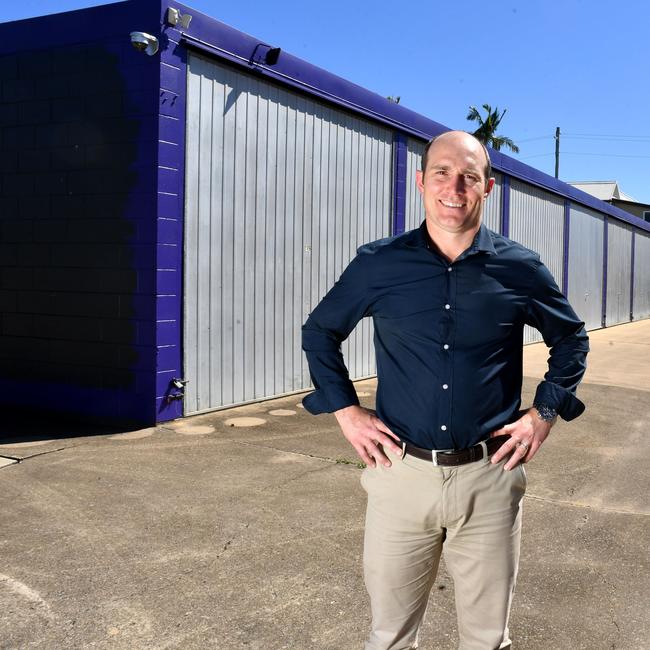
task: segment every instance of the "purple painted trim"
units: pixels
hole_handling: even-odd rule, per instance
[[[183,271],[185,159],[187,87],[187,49],[180,46],[181,32],[164,24],[168,6],[179,6],[164,0],[160,7],[161,38],[160,69],[158,153],[157,265],[156,318],[156,422],[164,421],[184,416],[183,400],[171,400],[167,398],[182,392],[171,385],[172,378],[184,378],[183,341]]]
[[[571,201],[564,201],[564,221],[563,244],[563,270],[562,291],[565,296],[568,296],[569,264],[569,254],[570,232],[570,217]]]
[[[501,234],[506,237],[509,237],[510,197],[510,177],[504,174],[502,185],[502,203],[501,226]]]
[[[634,321],[634,280],[635,258],[635,244],[636,234],[634,230],[632,230],[631,245],[631,269],[630,292],[630,321]]]
[[[194,17],[189,30],[182,35],[181,42],[185,45],[228,61],[253,73],[279,82],[366,116],[376,122],[380,122],[424,141],[449,129],[443,125],[387,100],[387,99],[283,51],[276,66],[268,66],[249,62],[259,40],[213,19],[185,5],[173,3],[184,13],[188,12]],[[589,207],[650,232],[650,224],[523,163],[491,149],[490,156],[495,169]],[[272,43],[276,47],[282,43]]]
[[[399,132],[395,132],[393,141],[394,149],[394,163],[393,186],[394,201],[393,204],[393,234],[396,235],[405,232],[406,204],[407,176],[407,136]]]
[[[601,326],[606,328],[607,300],[607,281],[608,277],[607,273],[608,261],[608,225],[609,219],[605,215],[604,222],[603,256],[603,272],[602,295],[602,311]]]

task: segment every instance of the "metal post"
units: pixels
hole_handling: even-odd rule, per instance
[[[556,127],[555,140],[555,178],[559,180],[559,160],[560,148],[559,150],[560,144],[560,126]]]

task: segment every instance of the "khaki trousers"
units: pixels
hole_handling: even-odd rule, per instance
[[[522,499],[526,486],[525,469],[520,465],[510,471],[503,471],[503,462],[492,465],[487,458],[457,467],[443,467],[406,455],[403,460],[389,454],[393,466],[364,469],[361,482],[368,495],[364,550],[364,576],[371,602],[372,628],[365,650],[397,650],[417,648],[418,634],[443,549],[447,567],[454,581],[456,606],[461,650],[493,650],[510,647],[508,620],[518,566],[520,540]]]

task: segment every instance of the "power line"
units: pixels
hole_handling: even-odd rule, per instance
[[[620,138],[643,139],[650,139],[650,135],[630,134],[625,135],[617,134],[605,134],[583,133],[563,133],[563,135],[568,135],[574,137],[589,137],[602,138],[600,137],[609,138]]]
[[[576,152],[560,151],[561,155],[569,155],[592,156],[608,157],[629,158],[644,158],[642,159],[650,158],[650,155],[638,155],[616,154],[603,153],[581,152]],[[540,157],[551,156],[555,153],[550,152],[548,153],[537,154],[529,156],[521,157],[522,160]]]

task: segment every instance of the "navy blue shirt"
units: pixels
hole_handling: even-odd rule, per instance
[[[378,382],[376,401],[377,416],[401,439],[427,449],[462,449],[476,444],[498,428],[517,419],[521,403],[523,333],[525,323],[539,329],[550,351],[549,369],[536,391],[535,401],[552,407],[567,421],[579,416],[585,408],[574,392],[585,371],[588,342],[586,330],[537,254],[481,225],[472,245],[451,264],[436,250],[423,223],[419,229],[362,246],[339,280],[312,312],[303,327],[303,349],[306,354],[315,391],[304,398],[303,405],[312,414],[330,412],[359,403],[341,354],[341,345],[362,317],[373,317]]]

